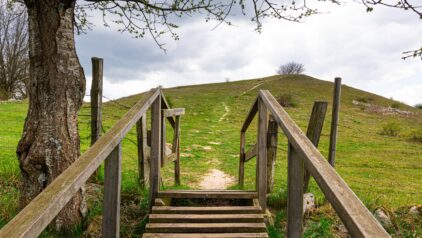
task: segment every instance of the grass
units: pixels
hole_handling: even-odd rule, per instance
[[[273,95],[292,94],[297,102],[297,106],[285,109],[304,132],[306,129],[314,100],[328,100],[330,109],[332,98],[332,83],[301,75],[299,76],[275,76],[259,79],[171,88],[163,91],[174,107],[186,107],[186,115],[181,118],[181,188],[198,188],[198,184],[204,174],[211,168],[219,169],[237,178],[240,128],[251,105],[260,89],[269,89]],[[370,206],[375,200],[377,205],[393,210],[416,204],[422,204],[422,189],[420,179],[422,175],[422,148],[419,143],[409,139],[410,133],[422,129],[422,118],[418,109],[399,103],[398,108],[416,113],[406,117],[398,115],[388,116],[362,111],[359,106],[353,105],[353,100],[370,98],[372,104],[387,107],[397,102],[343,85],[342,92],[336,166],[338,172],[360,199]],[[16,145],[19,139],[27,109],[27,102],[0,104],[0,149],[0,228],[17,213],[19,169],[15,153]],[[144,192],[139,189],[137,182],[137,160],[135,131],[133,128],[123,142],[122,185],[122,194],[141,196]],[[279,141],[274,193],[272,202],[275,206],[285,198],[287,167],[286,161],[287,149],[287,141],[283,134],[279,132]],[[103,121],[105,132],[139,99],[140,94],[120,99],[117,103],[109,102],[104,105]],[[85,104],[81,110],[79,126],[82,152],[88,148],[90,143],[89,105]],[[323,155],[327,157],[331,115],[328,109],[319,148]],[[245,189],[254,189],[255,173],[255,158],[245,166]],[[400,134],[394,137],[380,135],[384,121],[395,120],[400,128]],[[173,188],[173,174],[171,165],[167,165],[162,170],[164,189]],[[134,224],[133,228],[122,226],[122,232],[128,236],[142,233],[142,224]],[[256,142],[256,120],[247,133],[247,149]],[[323,196],[315,182],[311,180],[310,191],[315,194],[317,201],[324,201]],[[135,201],[140,211],[145,209],[141,201]],[[168,124],[167,138],[170,143],[172,132]],[[211,146],[211,151],[204,150],[202,146]],[[226,114],[225,105],[230,110]]]

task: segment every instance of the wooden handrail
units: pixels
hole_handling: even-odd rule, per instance
[[[258,96],[254,101],[250,109],[244,122],[242,126],[241,132],[246,132],[251,123],[258,111]]]
[[[48,186],[0,231],[0,238],[37,237],[48,225],[74,195],[90,177],[94,172],[119,144],[128,132],[148,109],[161,93],[161,89],[153,89],[145,94],[126,114],[122,119],[121,119],[91,147]]]
[[[359,199],[346,183],[330,165],[323,156],[296,124],[268,90],[260,90],[259,97],[266,106],[288,139],[290,144],[298,155],[303,159],[306,168],[315,179],[320,188],[328,200],[332,205],[352,236],[353,237],[390,237],[389,235]]]

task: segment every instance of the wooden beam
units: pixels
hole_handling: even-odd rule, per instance
[[[146,112],[137,123],[136,126],[137,136],[138,168],[139,178],[138,178],[141,188],[143,189],[145,188],[145,184],[147,180],[147,175],[149,175],[150,174],[146,172],[149,170],[149,165],[147,157],[147,133]]]
[[[107,238],[118,238],[120,229],[120,200],[121,178],[121,163],[122,147],[120,143],[110,154],[105,161],[104,176],[104,189],[103,212],[102,237]]]
[[[240,188],[243,188],[244,186],[244,173],[245,155],[245,139],[246,141],[245,134],[246,134],[245,132],[241,132],[240,137],[240,144],[239,163],[239,171],[238,184]]]
[[[341,78],[336,76],[335,80],[333,98],[332,118],[331,123],[330,141],[329,148],[329,153],[328,160],[331,165],[331,166],[335,167],[336,148],[337,140],[338,127],[339,113],[340,108],[341,88]]]
[[[277,122],[273,119],[273,116],[270,116],[267,133],[267,180],[266,178],[267,184],[267,192],[268,194],[272,192],[274,186],[274,182],[275,164],[277,155],[278,133],[278,126]]]
[[[317,148],[319,143],[320,137],[322,131],[328,104],[327,102],[323,101],[315,101],[312,110],[311,116],[309,120],[306,136],[311,141],[313,145]],[[310,178],[310,173],[306,170],[305,169],[304,178],[304,183],[303,185],[305,193],[308,189],[308,186]]]
[[[254,144],[245,154],[245,162],[246,162],[250,160],[256,156],[257,156],[258,150],[258,143]]]
[[[359,199],[345,182],[330,165],[318,150],[295,123],[268,90],[260,90],[260,97],[271,112],[278,124],[285,134],[297,153],[303,158],[306,168],[315,179],[322,191],[330,202],[345,225],[349,233],[354,237],[391,237],[383,228],[371,213]]]
[[[288,187],[287,210],[287,228],[286,237],[293,238],[302,238],[303,222],[303,182],[304,167],[302,158],[289,143],[288,152]]]
[[[162,111],[163,117],[167,117],[180,116],[185,114],[185,108],[176,108],[172,109],[163,109]]]
[[[258,101],[258,133],[257,139],[258,143],[257,162],[257,172],[258,172],[256,176],[257,180],[257,189],[259,202],[264,214],[266,211],[266,203],[267,181],[266,183],[267,175],[267,140],[268,116],[267,107],[263,101],[260,98]]]
[[[176,116],[175,119],[175,123],[174,134],[172,151],[175,155],[174,166],[175,186],[180,185],[180,121],[181,117],[180,116]]]
[[[160,88],[161,94],[161,109],[171,109],[170,106],[167,101],[162,90]],[[173,117],[167,117],[167,119],[171,125],[173,129],[175,126],[175,122]]]
[[[250,109],[244,122],[241,131],[245,133],[251,123],[255,116],[258,111],[258,98],[257,98],[252,105]]]
[[[106,133],[91,147],[50,184],[16,216],[0,230],[0,237],[16,238],[27,237],[37,237],[54,218],[88,179],[100,165],[104,160],[117,146],[128,132],[147,110],[155,99],[160,95],[160,91],[155,89],[144,94],[142,98]]]
[[[149,195],[150,213],[156,197],[159,190],[160,177],[161,149],[162,149],[161,144],[162,143],[161,138],[161,128],[162,130],[161,124],[162,120],[161,115],[161,96],[158,96],[156,100],[153,103],[151,107],[151,148],[150,177],[150,190]]]
[[[91,58],[92,66],[92,78],[90,94],[91,114],[91,146],[98,140],[101,134],[102,128],[102,110],[103,72],[103,59],[94,57]],[[92,178],[96,181],[100,172],[100,168],[98,168],[93,177]]]
[[[248,199],[257,198],[257,192],[253,191],[228,190],[167,190],[158,192],[157,197],[162,198],[210,198],[231,199]]]

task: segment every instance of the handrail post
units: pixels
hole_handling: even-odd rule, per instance
[[[166,161],[165,162],[166,156],[166,120],[167,118],[163,116],[162,110],[160,115],[161,121],[161,167],[163,167],[165,165]],[[160,109],[161,111],[161,106]]]
[[[174,153],[176,154],[176,158],[174,162],[174,166],[175,166],[174,170],[175,180],[175,185],[180,185],[180,116],[176,116],[175,119],[174,138],[173,142],[172,153]]]
[[[303,159],[297,152],[289,142],[288,151],[288,187],[287,210],[287,232],[286,236],[289,238],[302,238],[303,216],[303,182],[304,166]]]
[[[341,88],[341,80],[343,80],[339,77],[336,77],[335,80],[334,90],[333,101],[332,115],[331,126],[330,138],[329,149],[329,153],[328,160],[331,166],[335,167],[336,148],[337,140],[338,128],[339,112],[340,108]]]
[[[278,125],[276,121],[274,119],[272,115],[270,115],[268,126],[267,137],[267,192],[268,194],[272,192],[274,186],[274,182],[275,164],[277,155],[278,133]]]
[[[257,140],[258,142],[257,165],[257,173],[256,177],[257,179],[256,183],[258,195],[259,203],[264,214],[266,211],[266,207],[267,177],[267,133],[268,115],[267,108],[264,102],[259,97],[258,104],[258,136]]]
[[[150,187],[149,200],[150,212],[152,211],[152,207],[154,203],[156,197],[158,193],[159,187],[160,176],[161,152],[162,141],[161,140],[161,121],[162,123],[161,116],[161,93],[152,104],[151,107],[151,146],[150,159],[151,157],[150,166]]]
[[[238,183],[239,187],[243,189],[244,185],[244,177],[245,151],[245,134],[247,134],[243,131],[241,131],[240,138],[240,145],[239,164],[239,172]]]
[[[104,190],[103,211],[102,234],[103,238],[114,238],[119,237],[120,220],[120,199],[121,177],[121,153],[122,146],[121,141],[105,160],[104,176]]]
[[[146,116],[146,112],[137,123],[136,126],[137,135],[138,163],[138,170],[139,176],[138,181],[142,189],[145,189],[145,185],[147,178],[145,172],[148,171],[144,168],[147,163],[147,152],[146,154],[147,146],[147,133]]]

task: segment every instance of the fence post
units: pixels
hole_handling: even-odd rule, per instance
[[[151,145],[150,160],[151,158],[150,165],[150,191],[149,196],[150,212],[152,211],[152,207],[154,204],[155,199],[159,190],[161,161],[161,126],[162,119],[161,116],[161,93],[152,104],[151,107]]]
[[[278,125],[276,121],[274,120],[273,116],[270,116],[269,119],[268,129],[267,136],[267,193],[271,193],[273,189],[274,185],[274,179],[276,156],[277,152],[278,134]]]
[[[91,114],[91,146],[98,140],[101,134],[102,120],[102,101],[103,79],[103,59],[94,57],[91,58],[92,66],[92,78],[90,94]],[[93,178],[97,178],[100,170],[99,167],[94,174]]]
[[[289,141],[288,152],[288,187],[287,210],[287,232],[286,237],[291,238],[302,238],[303,216],[303,181],[304,167],[303,158],[300,156],[298,154],[294,148]]]
[[[176,157],[174,163],[175,169],[174,167],[175,179],[175,185],[180,185],[180,116],[176,116],[175,118],[175,122],[174,135],[173,142],[172,153],[175,153]]]
[[[245,140],[246,142],[245,136],[245,132],[241,131],[240,138],[240,145],[239,164],[239,173],[238,184],[240,188],[243,188],[244,186],[244,173],[245,155]]]
[[[105,160],[104,177],[104,189],[103,212],[102,235],[105,238],[112,238],[119,237],[120,217],[120,199],[121,177],[121,142],[116,147]]]
[[[137,137],[138,167],[139,179],[138,181],[142,189],[145,189],[145,185],[146,183],[147,177],[145,173],[147,171],[145,168],[146,163],[147,165],[147,152],[146,154],[147,146],[147,137],[146,112],[137,123],[136,125]],[[148,165],[147,169],[150,167]]]
[[[163,114],[161,111],[161,167],[163,167],[165,165],[166,161],[166,141],[166,120],[167,118],[163,116]]]
[[[340,108],[341,88],[341,80],[343,80],[339,77],[335,77],[335,82],[334,88],[333,99],[332,118],[331,125],[330,142],[329,149],[329,153],[328,160],[332,167],[335,167],[336,147],[337,139],[338,128],[339,112]]]
[[[311,116],[309,120],[307,131],[306,135],[307,135],[308,139],[312,142],[315,147],[318,147],[319,142],[325,118],[328,103],[324,101],[315,101],[312,110]],[[310,177],[310,173],[306,170],[305,169],[304,176],[304,192],[307,192]]]
[[[264,102],[259,97],[258,104],[258,136],[257,140],[258,142],[257,165],[257,176],[256,174],[257,182],[256,180],[259,203],[264,213],[266,212],[266,208],[267,178],[267,128],[268,117],[267,108]]]

